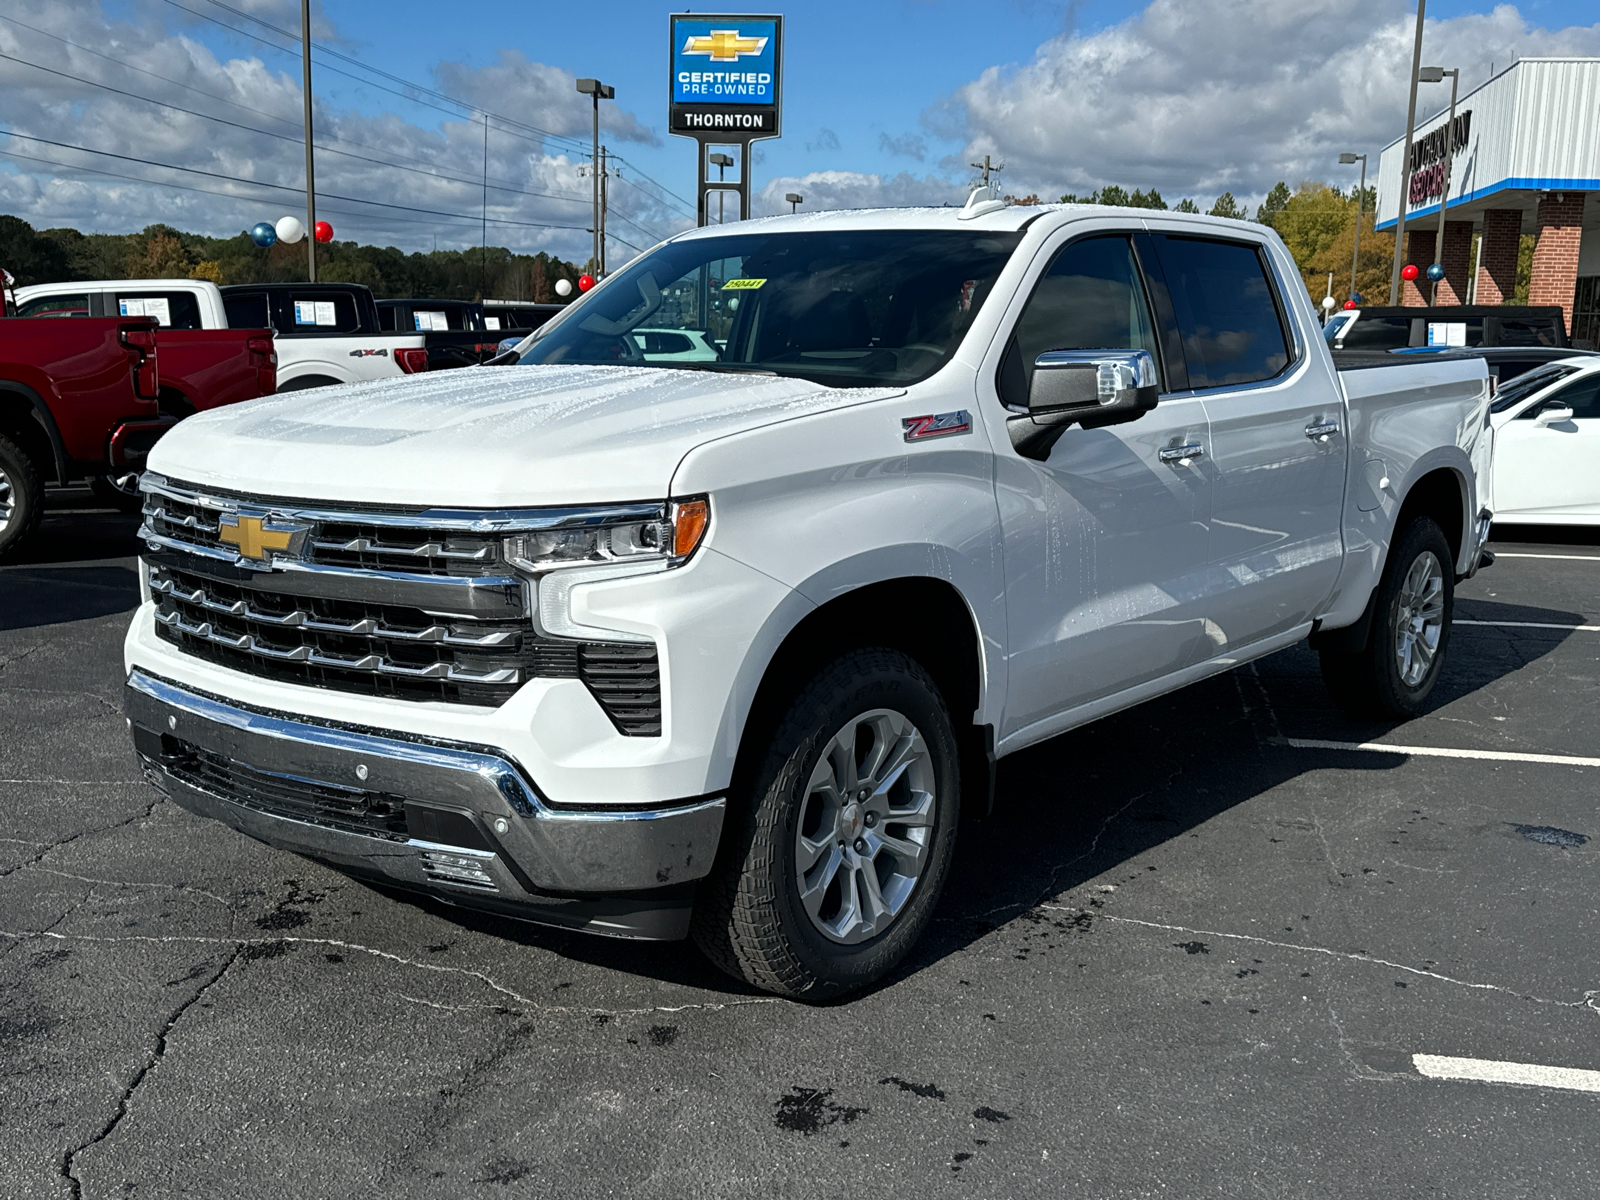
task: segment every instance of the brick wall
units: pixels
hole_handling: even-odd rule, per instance
[[[1467,303],[1468,283],[1471,272],[1471,250],[1474,225],[1472,221],[1451,221],[1447,215],[1442,251],[1438,260],[1445,268],[1445,278],[1440,281],[1435,292],[1435,303],[1442,305],[1454,305]]]
[[[1529,305],[1559,305],[1563,308],[1566,327],[1571,330],[1582,228],[1582,216],[1585,194],[1580,192],[1550,193],[1540,200],[1537,212],[1537,241],[1534,248],[1529,296]]]
[[[1426,269],[1434,260],[1436,230],[1432,228],[1422,229],[1411,229],[1407,231],[1407,251],[1406,262],[1418,266],[1418,276],[1416,280],[1408,281],[1402,278],[1400,304],[1408,306],[1425,306],[1428,301]]]
[[[1496,305],[1511,302],[1515,291],[1520,237],[1523,213],[1514,209],[1491,209],[1484,212],[1484,227],[1479,262],[1475,300],[1477,304]]]

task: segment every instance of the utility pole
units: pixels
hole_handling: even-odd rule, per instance
[[[1450,189],[1454,134],[1454,126],[1459,78],[1459,67],[1442,72],[1452,78],[1451,98],[1445,134],[1445,142],[1443,180],[1438,217],[1438,228],[1434,261],[1442,265],[1444,244],[1446,214]],[[1437,302],[1438,280],[1432,280],[1430,291],[1430,305]]]
[[[1367,162],[1367,154],[1358,155],[1351,152],[1341,153],[1339,160],[1341,165],[1350,165],[1358,161],[1361,163],[1360,182],[1358,186],[1358,209],[1355,230],[1355,243],[1353,253],[1350,293],[1348,298],[1352,299],[1357,295],[1356,276],[1359,260],[1359,245],[1364,202],[1364,181]]]
[[[316,236],[312,99],[310,6],[310,0],[302,0],[302,45],[306,210],[306,238],[308,250],[308,281],[314,283],[317,278],[316,255]]]
[[[990,183],[991,173],[995,173],[1004,169],[1004,164],[992,164],[990,155],[986,153],[982,162],[969,164],[974,168],[982,171],[982,186],[987,187]]]
[[[580,94],[591,95],[593,102],[593,242],[592,261],[594,271],[599,272],[603,251],[601,243],[602,233],[599,127],[599,102],[603,99],[614,99],[615,89],[593,78],[581,78],[576,81],[576,89]]]
[[[486,297],[486,238],[487,216],[487,167],[488,145],[488,115],[486,111],[484,115],[482,224],[480,258],[480,300]]]
[[[1409,90],[1408,111],[1401,167],[1394,252],[1391,275],[1389,306],[1398,305],[1406,219],[1412,170],[1412,148],[1424,26],[1425,0],[1417,0],[1417,16]]]

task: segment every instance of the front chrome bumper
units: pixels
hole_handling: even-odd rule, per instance
[[[449,902],[611,936],[668,939],[685,936],[694,882],[710,870],[720,836],[725,800],[715,796],[642,810],[552,808],[512,761],[494,752],[317,723],[226,702],[134,670],[125,687],[125,708],[142,764],[150,781],[187,810],[222,821],[263,842],[320,860],[347,872],[424,892]]]

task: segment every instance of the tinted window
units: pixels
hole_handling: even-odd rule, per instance
[[[1401,317],[1370,317],[1363,314],[1341,334],[1341,348],[1349,350],[1364,350],[1383,351],[1405,348],[1412,344],[1412,319]]]
[[[1290,362],[1285,332],[1261,256],[1254,246],[1237,243],[1168,237],[1162,240],[1162,265],[1174,304],[1191,388],[1202,388],[1243,384],[1272,378]]]
[[[678,356],[652,356],[633,331],[693,332],[722,347],[722,356],[695,362],[699,369],[726,371],[757,369],[840,387],[906,384],[927,377],[949,360],[972,324],[1021,236],[973,231],[829,230],[694,236],[663,245],[639,257],[542,329],[519,360],[524,364],[555,363],[685,366]]]
[[[89,297],[85,294],[59,294],[50,296],[34,298],[22,304],[16,313],[20,317],[87,317],[89,313]]]
[[[1096,349],[1144,349],[1160,360],[1149,307],[1128,239],[1122,235],[1079,240],[1063,248],[1039,282],[1022,313],[1002,363],[998,386],[1003,401],[1025,408],[1036,358],[1051,350]]]
[[[1544,400],[1533,405],[1526,411],[1519,415],[1519,419],[1533,419],[1540,410],[1555,406],[1565,406],[1573,409],[1573,420],[1600,420],[1600,374],[1590,374],[1563,387]]]
[[[129,291],[113,294],[108,315],[129,316],[148,316],[156,318],[162,326],[177,329],[199,329],[203,327],[198,299],[193,293],[185,292]]]
[[[643,344],[643,349],[646,354],[669,354],[686,353],[694,350],[694,344],[686,334],[665,332],[647,331],[637,335]]]
[[[1497,344],[1504,346],[1557,346],[1561,343],[1551,321],[1508,318],[1500,318]]]
[[[1496,390],[1491,409],[1494,413],[1504,412],[1529,396],[1577,370],[1577,367],[1558,364],[1548,364],[1536,370],[1528,371]]]
[[[236,329],[270,328],[271,324],[268,315],[267,297],[262,293],[229,293],[224,293],[224,308],[229,327]]]

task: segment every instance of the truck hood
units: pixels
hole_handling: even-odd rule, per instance
[[[780,421],[900,395],[903,389],[832,389],[794,378],[647,367],[518,366],[479,368],[299,391],[218,409],[189,418],[163,437],[149,456],[149,469],[178,480],[261,496],[415,506],[502,507],[640,500],[666,497],[674,470],[689,450],[710,440]]]

